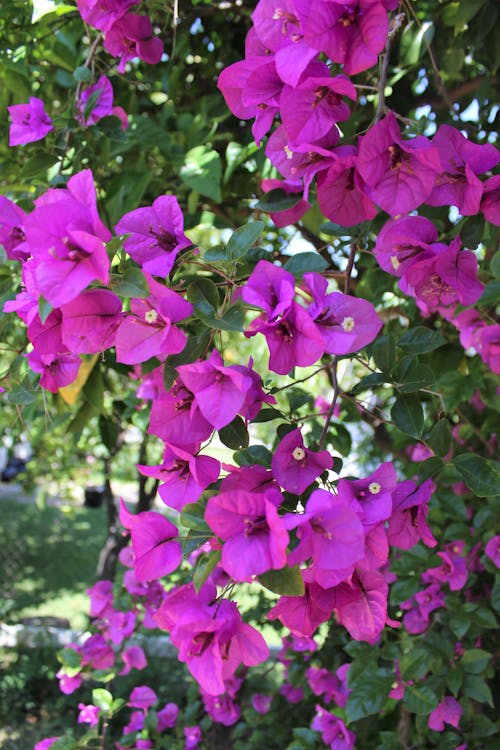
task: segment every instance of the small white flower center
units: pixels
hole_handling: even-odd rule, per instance
[[[292,453],[292,455],[293,459],[297,461],[301,461],[305,458],[306,454],[304,449],[300,446],[296,446]]]
[[[369,486],[368,488],[370,493],[374,495],[378,494],[381,490],[381,485],[377,482],[372,482]]]
[[[390,260],[393,267],[396,271],[398,270],[401,264],[396,256],[391,256]]]
[[[344,330],[344,331],[349,332],[353,330],[355,326],[355,322],[353,318],[351,317],[347,317],[345,318],[344,318],[341,325]]]
[[[146,312],[144,316],[147,323],[151,324],[156,322],[158,318],[158,313],[156,310],[152,309]]]

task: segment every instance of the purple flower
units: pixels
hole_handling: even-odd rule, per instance
[[[446,696],[431,713],[428,720],[428,727],[433,730],[440,732],[444,731],[444,725],[448,724],[453,727],[458,728],[463,709],[461,705],[451,696]]]
[[[387,520],[391,516],[392,510],[392,493],[397,485],[397,478],[395,469],[391,462],[385,462],[374,472],[364,479],[356,480],[350,480],[340,479],[338,485],[338,495],[349,501],[360,516],[363,526],[370,527]]]
[[[115,227],[117,234],[129,235],[124,241],[124,250],[148,273],[165,278],[171,271],[177,256],[182,250],[191,245],[190,241],[183,232],[184,224],[183,215],[176,197],[168,195],[164,195],[157,198],[150,207],[139,208],[124,215]]]
[[[153,37],[153,29],[149,17],[132,13],[128,13],[117,20],[107,31],[104,38],[104,48],[113,56],[120,57],[120,61],[117,69],[119,73],[124,73],[127,62],[137,57],[149,64],[156,64],[160,62],[164,51],[163,42],[157,37]]]
[[[62,320],[61,325],[61,334],[63,343],[71,352],[79,354],[92,354],[97,353],[113,346],[115,341],[115,334],[122,318],[121,310],[122,306],[121,300],[110,290],[92,289],[84,292],[74,299],[61,307]]]
[[[316,705],[316,714],[311,725],[312,729],[321,732],[323,743],[331,748],[331,750],[351,750],[355,747],[356,735],[349,730],[340,718],[330,713],[319,705]]]
[[[456,205],[462,215],[474,215],[479,212],[483,189],[483,184],[476,176],[491,169],[500,161],[500,152],[491,144],[482,145],[470,143],[457,128],[445,124],[440,126],[432,141],[433,145],[438,147],[443,170],[437,177],[435,186],[426,202],[431,206]]]
[[[26,216],[25,212],[13,202],[3,196],[0,196],[0,243],[3,247],[9,259],[23,261],[29,257],[30,252],[25,243],[24,224]]]
[[[44,109],[44,102],[40,99],[36,97],[30,97],[29,104],[24,104],[12,105],[7,108],[12,121],[10,128],[9,139],[9,146],[15,146],[37,141],[42,139],[53,129],[52,120],[47,114]]]
[[[131,6],[140,2],[140,0],[77,0],[77,4],[78,10],[82,18],[87,24],[104,31],[108,31],[111,26],[125,14]]]
[[[52,738],[47,738],[40,741],[36,743],[33,749],[34,750],[49,750],[49,748],[60,738],[58,737],[50,737]]]
[[[391,112],[382,120],[371,127],[361,141],[359,150],[358,169],[367,187],[366,192],[371,199],[391,215],[405,214],[421,205],[429,196],[434,186],[437,175],[441,172],[441,166],[438,149],[432,145],[425,137],[420,136],[407,140],[402,139],[395,115]]]
[[[130,530],[134,555],[134,567],[137,580],[141,583],[157,579],[167,575],[178,568],[182,559],[182,550],[179,542],[173,540],[179,535],[176,526],[159,513],[147,511],[136,514],[129,513],[122,499],[120,511],[120,521],[125,528]]]
[[[348,2],[330,2],[326,0],[300,0],[297,4],[300,10],[299,16],[302,22],[304,31],[304,41],[319,51],[326,53],[334,62],[343,63],[346,74],[353,75],[369,68],[377,63],[379,53],[383,50],[386,41],[388,30],[387,12],[383,2],[376,0],[348,0]]]
[[[141,670],[147,667],[147,661],[143,650],[140,646],[132,645],[125,649],[122,654],[122,658],[124,662],[124,667],[119,674],[124,675],[129,673],[133,669]]]
[[[313,299],[308,311],[323,339],[325,352],[341,355],[358,351],[375,339],[383,324],[370,302],[337,292],[327,293],[328,281],[317,273],[306,273],[303,277],[311,292]]]
[[[377,208],[371,199],[367,196],[365,184],[357,168],[357,149],[352,146],[341,146],[331,151],[334,160],[328,168],[319,173],[317,185],[317,195],[319,205],[322,211],[328,218],[342,226],[353,226],[373,218],[377,213]]]
[[[246,399],[247,392],[253,385],[252,381],[248,374],[239,370],[238,366],[225,366],[219,353],[214,348],[208,360],[180,366],[177,369],[184,383],[193,394],[201,413],[217,431],[231,422],[241,409]]]
[[[256,693],[252,695],[252,706],[256,712],[262,715],[267,714],[270,709],[273,697],[269,695],[259,694]]]
[[[348,119],[350,112],[348,105],[343,102],[342,97],[346,96],[355,102],[357,97],[356,90],[350,80],[345,76],[332,77],[327,64],[320,62],[312,62],[304,72],[299,84],[295,87],[287,85],[283,88],[279,104],[282,122],[290,139],[297,143],[313,143],[329,133],[333,123]]]
[[[220,464],[217,460],[208,456],[194,456],[179,447],[166,445],[163,464],[154,467],[141,465],[137,465],[137,469],[144,475],[154,477],[160,480],[159,494],[166,505],[180,511],[186,504],[196,502],[206,488],[217,480],[219,476]]]
[[[53,354],[41,354],[34,350],[27,355],[28,362],[32,370],[41,374],[40,385],[45,389],[55,393],[61,388],[73,382],[76,378],[81,365],[81,361],[78,355],[69,353]]]
[[[400,277],[421,257],[428,257],[428,253],[433,251],[433,245],[438,237],[438,231],[430,220],[421,216],[407,216],[386,222],[378,234],[375,246],[374,253],[379,264],[384,270],[392,275]]]
[[[83,126],[88,127],[95,124],[101,119],[110,115],[118,117],[121,121],[123,130],[126,130],[128,126],[128,117],[124,110],[120,107],[113,107],[113,90],[111,82],[105,75],[101,75],[97,82],[93,85],[84,89],[81,93],[78,101],[76,104],[76,119]],[[85,113],[86,108],[91,97],[95,100],[89,112]]]
[[[377,571],[363,570],[359,568],[352,577],[350,583],[344,581],[334,588],[334,607],[336,611],[339,623],[343,625],[354,639],[366,641],[372,644],[377,642],[387,620],[387,602],[388,586],[382,573]]]
[[[79,712],[78,719],[78,723],[88,723],[92,727],[97,726],[99,722],[99,717],[100,707],[91,704],[87,705],[80,703],[78,704]]]
[[[315,452],[305,448],[301,432],[297,429],[287,434],[280,442],[273,456],[271,464],[273,475],[280,485],[287,491],[299,495],[324,471],[332,468],[333,460],[328,451]]]
[[[312,566],[303,571],[304,580],[319,583],[324,589],[334,586],[352,575],[355,564],[365,557],[365,537],[359,519],[352,509],[343,501],[338,502],[336,497],[322,490],[316,490],[310,497],[304,514],[285,516],[285,523],[288,529],[298,527],[297,533],[300,543],[289,555],[288,562],[292,565],[308,560],[312,560]]]
[[[291,208],[275,212],[271,212],[270,216],[276,226],[281,227],[296,223],[307,211],[311,205],[305,200],[301,199]],[[291,181],[287,180],[283,181],[278,179],[266,179],[261,182],[261,186],[264,193],[267,193],[272,190],[279,189],[284,191],[288,194],[302,193],[303,189],[302,182]]]
[[[194,726],[190,727],[184,727],[184,733],[185,741],[184,750],[192,750],[197,747],[200,742],[201,742],[202,736],[201,728],[198,726]]]
[[[286,553],[289,537],[282,519],[277,513],[276,506],[265,494],[239,490],[219,494],[209,499],[205,514],[205,520],[214,533],[225,542],[222,551],[222,567],[235,581],[250,581],[252,577],[271,569],[280,569],[286,565]]]
[[[141,709],[145,712],[157,702],[157,695],[152,689],[147,686],[139,686],[133,689],[129,697],[129,702],[126,704],[130,707]]]
[[[157,731],[160,733],[167,729],[173,728],[176,724],[179,712],[179,708],[177,704],[169,701],[164,707],[164,708],[157,712],[157,720],[158,718]]]
[[[485,553],[490,559],[497,568],[500,568],[500,534],[491,538],[486,545],[484,551]]]
[[[393,505],[391,517],[389,521],[388,534],[389,543],[401,549],[409,549],[421,539],[426,546],[432,547],[437,544],[426,522],[426,518],[428,509],[427,504],[435,488],[434,482],[430,478],[420,486],[411,480],[407,480],[400,483],[393,493]]]
[[[152,277],[146,276],[151,295],[144,299],[133,299],[130,304],[130,314],[122,319],[116,333],[115,341],[117,361],[129,364],[145,362],[152,357],[165,357],[170,354],[177,354],[183,350],[187,339],[186,334],[174,325],[192,314],[193,310],[191,303],[172,290],[155,281]]]
[[[326,589],[314,582],[310,583],[306,582],[304,596],[281,596],[277,603],[266,615],[269,620],[279,619],[294,635],[307,637],[312,636],[321,623],[328,621],[332,614],[335,598],[335,588]]]
[[[487,221],[497,226],[500,226],[500,175],[494,175],[483,184],[484,191],[481,203],[481,209]]]

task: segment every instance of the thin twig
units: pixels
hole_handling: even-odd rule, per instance
[[[339,394],[339,388],[337,374],[338,359],[336,355],[332,358],[331,372],[332,370],[333,391],[332,400],[325,419],[325,423],[319,440],[319,450],[323,449],[336,404]]]

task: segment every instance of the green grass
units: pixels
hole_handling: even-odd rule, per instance
[[[2,544],[0,548],[0,566],[3,572],[0,587],[0,617],[9,623],[19,622],[23,617],[43,616],[65,617],[74,629],[83,629],[87,624],[88,601],[84,590],[94,583],[98,556],[106,535],[106,520],[104,508],[90,509],[67,506],[39,508],[35,505],[2,498],[1,503],[0,528],[2,536]]]

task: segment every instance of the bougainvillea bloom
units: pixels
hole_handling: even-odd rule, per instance
[[[40,140],[44,138],[53,128],[52,121],[45,111],[43,101],[36,97],[30,97],[29,103],[25,104],[12,105],[7,108],[12,121],[9,133],[9,146],[16,146]]]
[[[340,583],[334,590],[334,607],[339,621],[348,631],[352,638],[369,642],[370,644],[376,643],[387,621],[387,602],[388,586],[381,572],[357,569],[350,582]]]
[[[323,743],[331,748],[331,750],[351,750],[355,747],[356,735],[348,729],[343,721],[337,716],[330,713],[319,705],[316,705],[316,714],[311,724],[311,728],[321,733]]]
[[[124,215],[115,227],[117,234],[130,235],[125,239],[124,248],[129,255],[148,273],[165,278],[170,272],[180,251],[192,244],[184,233],[184,218],[176,197],[169,195],[164,195],[157,198],[150,207],[139,208]]]
[[[151,466],[137,465],[137,469],[146,476],[154,477],[160,480],[159,493],[166,505],[180,511],[188,503],[196,502],[207,487],[218,479],[220,467],[220,462],[210,456],[194,456],[179,447],[166,445],[163,463],[158,466]]]
[[[23,227],[26,215],[24,211],[14,203],[3,196],[0,196],[0,243],[4,249],[9,259],[23,261],[27,259],[30,253],[25,242],[25,236]]]
[[[135,515],[130,513],[122,500],[120,510],[120,520],[123,526],[130,531],[134,556],[134,568],[136,577],[139,582],[144,582],[158,579],[177,569],[182,559],[182,550],[180,545],[175,539],[178,535],[177,527],[160,514],[149,511],[139,513]]]
[[[300,198],[295,205],[290,208],[274,212],[270,212],[270,216],[276,226],[281,227],[296,223],[307,211],[311,205],[306,201]],[[261,181],[261,186],[264,193],[279,189],[290,195],[303,192],[303,183],[299,182],[287,180],[269,179]]]
[[[438,148],[443,170],[436,178],[436,183],[426,203],[433,206],[456,205],[462,215],[474,215],[478,213],[483,192],[483,184],[476,176],[495,167],[500,160],[500,152],[491,144],[480,145],[472,143],[456,128],[443,123],[439,128],[431,143]]]
[[[123,131],[128,128],[128,117],[124,110],[120,107],[113,107],[113,90],[111,82],[105,75],[101,75],[96,83],[82,90],[78,101],[76,104],[76,118],[83,126],[88,127],[95,124],[101,119],[112,115],[119,118],[121,122]]]
[[[433,223],[424,216],[406,216],[399,219],[387,221],[378,234],[375,246],[374,253],[379,264],[386,272],[399,277],[403,275],[414,262],[419,261],[419,257],[426,257],[425,252],[432,252],[432,244],[437,241],[438,233]]]
[[[358,159],[358,169],[367,186],[366,190],[369,197],[385,211],[393,216],[406,213],[416,208],[426,200],[434,187],[436,178],[441,170],[441,166],[438,149],[432,145],[423,135],[403,141],[394,113],[389,113],[384,119],[374,125],[361,140]]]
[[[315,581],[325,588],[335,585],[346,577],[344,571],[352,572],[352,566],[365,557],[365,538],[362,525],[357,515],[345,500],[324,490],[315,490],[308,499],[304,513],[284,516],[287,529],[296,528],[300,543],[289,555],[289,564],[293,565],[312,559],[311,575],[307,579]]]
[[[121,58],[117,69],[119,73],[125,73],[126,63],[137,57],[148,64],[156,64],[160,62],[164,49],[161,39],[153,36],[153,29],[149,17],[132,13],[128,13],[115,22],[106,33],[104,39],[104,47],[111,55]]]
[[[496,567],[500,568],[500,534],[491,538],[488,542],[485,547],[485,553],[490,559]]]
[[[140,2],[140,0],[77,0],[77,4],[78,10],[83,20],[88,24],[101,30],[106,31],[127,12],[130,7]]]
[[[347,74],[353,75],[369,68],[377,63],[379,53],[383,50],[386,41],[388,30],[387,12],[383,3],[376,0],[349,0],[345,2],[322,0],[300,0],[297,4],[300,11],[299,16],[302,22],[305,42],[317,50],[325,53],[334,62],[342,63]]]
[[[357,149],[352,146],[341,146],[331,151],[335,159],[328,168],[320,172],[317,183],[317,196],[319,205],[325,216],[341,226],[350,227],[371,219],[377,214],[377,208],[371,199],[367,196],[364,182],[357,168]]]
[[[79,713],[77,723],[88,723],[92,727],[98,725],[99,721],[99,717],[100,707],[91,704],[87,705],[80,703],[78,705]]]
[[[387,520],[392,514],[392,493],[397,485],[397,477],[395,469],[391,462],[385,462],[374,472],[366,478],[357,480],[350,480],[340,479],[337,486],[338,496],[346,498],[359,515],[363,526],[369,527]]]
[[[76,355],[68,352],[59,354],[39,354],[36,350],[32,350],[27,356],[28,363],[33,371],[41,374],[40,385],[45,389],[55,393],[61,388],[72,383],[76,379],[81,363],[80,358]]]
[[[428,720],[428,727],[433,730],[440,732],[444,731],[444,725],[448,724],[453,727],[458,728],[463,709],[461,705],[452,696],[446,696],[431,713]]]
[[[179,377],[174,383],[168,392],[162,394],[152,402],[150,422],[148,431],[152,434],[156,435],[169,444],[183,447],[200,443],[211,435],[213,428],[209,421],[204,417],[195,398],[194,393],[185,386],[183,380]]]
[[[246,400],[247,390],[251,388],[253,384],[249,375],[239,366],[225,366],[219,353],[214,349],[206,361],[179,366],[177,370],[186,386],[190,389],[202,414],[217,431],[232,421],[238,413]]]
[[[170,354],[176,354],[182,351],[187,339],[186,333],[173,325],[190,316],[193,311],[192,305],[180,295],[155,281],[152,277],[147,276],[150,295],[144,299],[133,299],[130,304],[130,314],[122,319],[117,331],[115,341],[117,361],[129,364],[144,362],[153,357],[165,357]]]
[[[130,707],[141,709],[146,712],[152,706],[157,702],[157,695],[152,689],[147,686],[138,686],[131,691],[129,698],[129,702],[126,704]]]
[[[332,468],[333,460],[328,451],[315,452],[305,448],[301,432],[297,429],[287,434],[280,442],[273,456],[271,466],[273,475],[280,485],[287,491],[299,495],[324,471]]]
[[[383,324],[370,301],[357,298],[337,292],[327,293],[328,281],[318,273],[305,273],[304,279],[310,289],[313,299],[308,311],[323,339],[325,352],[341,355],[358,351],[375,339]]]
[[[305,582],[305,593],[301,596],[282,596],[277,603],[267,614],[267,618],[271,620],[278,619],[296,636],[312,636],[321,623],[328,621],[332,614],[335,598],[335,588],[326,589],[314,582],[310,583]]]
[[[435,488],[434,482],[430,478],[420,486],[411,480],[407,480],[400,483],[393,493],[393,508],[391,517],[389,521],[388,534],[389,543],[401,549],[409,549],[421,539],[427,546],[432,547],[437,544],[426,522],[426,518],[428,509],[427,504]]]
[[[236,490],[229,493],[222,493],[209,499],[205,514],[205,520],[214,533],[224,541],[221,560],[224,570],[237,581],[250,581],[252,577],[271,569],[280,569],[286,565],[286,553],[289,537],[282,519],[277,513],[276,506],[265,494]]]
[[[169,632],[172,641],[179,650],[179,660],[186,663],[191,673],[206,693],[213,696],[226,693],[225,681],[232,677],[241,663],[251,666],[261,663],[269,656],[269,650],[261,634],[251,626],[243,622],[236,604],[225,599],[216,602],[216,590],[212,584],[205,584],[197,594],[190,583],[170,591],[155,616],[158,625]]]
[[[122,307],[121,301],[112,291],[92,289],[84,292],[75,299],[61,307],[62,320],[61,325],[61,332],[62,340],[67,348],[74,353],[83,354],[93,354],[104,350],[114,345],[115,339],[115,333],[122,319],[121,311]]]

